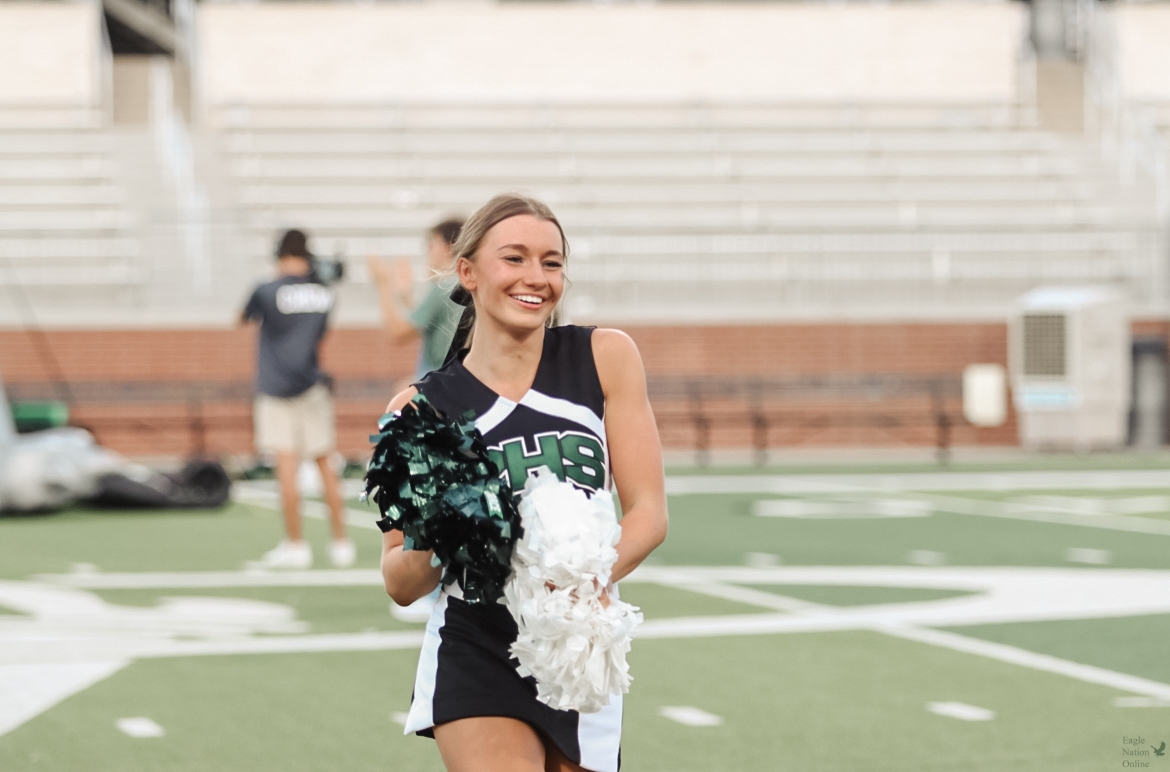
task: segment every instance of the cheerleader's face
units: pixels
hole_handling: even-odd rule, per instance
[[[472,260],[460,259],[457,266],[458,275],[463,286],[474,296],[477,316],[490,318],[506,327],[530,330],[541,327],[552,313],[564,290],[564,259],[561,232],[554,223],[528,215],[518,215],[499,222],[486,234]]]

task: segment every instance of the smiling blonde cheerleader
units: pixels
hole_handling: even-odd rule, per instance
[[[564,292],[568,245],[556,216],[540,202],[516,194],[494,197],[467,221],[453,250],[458,283],[451,297],[466,308],[447,363],[392,399],[387,412],[399,411],[418,393],[450,418],[473,412],[476,426],[513,492],[522,490],[528,477],[542,467],[587,493],[617,488],[624,513],[611,580],[616,582],[637,567],[666,537],[667,521],[661,451],[639,351],[629,337],[618,330],[553,325],[554,313]],[[535,680],[519,676],[509,650],[517,636],[518,626],[504,605],[465,602],[457,582],[445,585],[426,628],[406,731],[434,737],[448,772],[544,772],[550,770],[616,772],[620,765],[622,703],[620,694],[594,714],[554,709],[538,700]],[[401,530],[386,532],[381,566],[388,594],[404,606],[433,591],[443,578],[429,551],[404,550]]]

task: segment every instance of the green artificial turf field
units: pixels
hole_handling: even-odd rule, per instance
[[[622,597],[642,606],[647,620],[630,656],[635,684],[625,701],[624,770],[1028,770],[1170,769],[1170,759],[1152,753],[1170,730],[1170,474],[1146,458],[1095,457],[948,468],[913,466],[671,470],[671,537],[622,588]],[[394,619],[376,573],[380,542],[372,511],[351,501],[350,516],[360,555],[356,569],[272,574],[245,568],[280,536],[270,482],[238,485],[236,502],[217,512],[74,512],[0,519],[0,770],[126,771],[147,770],[442,770],[433,741],[402,735],[400,720],[409,703],[421,625]],[[307,533],[320,557],[328,538],[318,504],[309,503]]]

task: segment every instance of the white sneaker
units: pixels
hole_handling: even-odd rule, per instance
[[[414,623],[424,623],[429,621],[434,607],[438,599],[440,590],[438,588],[429,594],[404,607],[391,602],[389,609],[391,616],[400,621]]]
[[[356,551],[354,543],[347,538],[332,541],[329,548],[329,555],[332,565],[337,568],[346,568],[350,567],[355,563],[356,557]]]
[[[260,562],[261,567],[268,569],[304,570],[310,568],[312,564],[312,554],[310,545],[304,541],[294,542],[283,540],[276,547],[263,555]]]

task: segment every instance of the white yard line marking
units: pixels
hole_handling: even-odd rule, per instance
[[[874,491],[883,492],[920,491],[1102,490],[1135,489],[1170,489],[1170,471],[1158,470],[934,472],[895,474],[715,475],[671,475],[666,478],[666,492],[671,495],[732,493],[793,495]]]
[[[1165,698],[1141,696],[1129,696],[1125,697],[1119,697],[1114,700],[1114,706],[1122,708],[1163,708],[1170,707],[1170,697]]]
[[[806,498],[764,499],[753,502],[751,510],[754,516],[768,518],[809,519],[817,520],[903,518],[927,517],[932,514],[929,504],[915,499],[899,499],[870,495],[866,496],[842,496],[826,498]]]
[[[709,583],[681,582],[671,585],[678,588],[703,595],[780,611],[801,611],[824,610],[830,607],[812,603],[777,593],[732,585]]]
[[[1084,527],[1161,535],[1170,535],[1170,521],[1121,515],[1096,515],[1032,512],[1013,507],[1011,502],[974,499],[925,493],[908,493],[932,504],[937,511],[958,514],[971,515]]]
[[[1035,495],[1009,499],[1009,506],[1013,509],[1029,512],[1035,511],[1097,516],[1102,515],[1128,515],[1164,513],[1170,511],[1170,496],[1104,497],[1094,497],[1059,495]]]
[[[134,738],[157,738],[165,735],[165,729],[149,718],[143,717],[119,718],[116,723],[117,728],[125,734]]]
[[[994,719],[996,715],[995,711],[959,702],[929,702],[926,707],[929,712],[965,721],[989,721]]]
[[[424,630],[413,631],[256,637],[231,640],[183,640],[170,642],[166,645],[140,651],[137,656],[143,658],[186,656],[203,656],[249,654],[273,654],[358,651],[382,651],[419,648],[423,642]]]
[[[233,499],[240,502],[269,509],[280,510],[279,494],[273,489],[246,482],[236,482],[233,487]],[[346,508],[344,512],[346,525],[369,530],[379,530],[377,525],[380,515],[376,508],[372,506],[369,510]],[[328,521],[330,511],[325,503],[310,499],[301,499],[301,511],[303,516]]]
[[[659,715],[681,724],[694,727],[721,726],[724,722],[723,718],[698,708],[690,706],[664,706],[659,709]]]
[[[106,662],[82,662],[67,663],[0,664],[0,721],[0,737],[71,696],[106,678],[127,665],[126,661]]]
[[[1002,644],[967,637],[948,632],[923,628],[894,627],[879,630],[888,635],[981,656],[1037,670],[1061,675],[1085,682],[1101,685],[1136,694],[1170,700],[1170,685],[1130,675],[1037,653]]]
[[[381,586],[384,581],[378,569],[325,569],[308,571],[268,571],[260,570],[208,572],[165,572],[74,574],[41,575],[34,578],[39,581],[88,589],[197,589],[242,587]]]

